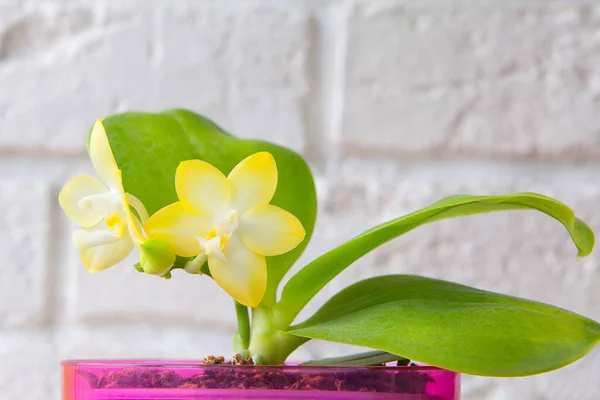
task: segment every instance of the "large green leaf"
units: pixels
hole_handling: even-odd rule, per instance
[[[394,275],[373,278],[356,283],[337,294],[306,322],[290,329],[288,333],[303,337],[370,347],[443,368],[477,375],[496,376],[522,376],[544,372],[562,367],[585,355],[600,341],[600,324],[577,314],[545,304],[480,290],[448,282],[416,276]]]
[[[281,299],[274,311],[279,326],[283,329],[290,324],[300,311],[320,289],[352,263],[373,249],[417,227],[430,222],[455,217],[495,211],[529,209],[540,211],[556,219],[565,226],[577,248],[579,257],[587,256],[592,250],[594,243],[594,236],[589,227],[575,216],[572,210],[563,203],[543,195],[532,193],[519,193],[517,194],[486,196],[459,195],[448,197],[420,210],[380,225],[360,235],[314,260],[292,277],[284,288]]]
[[[170,110],[160,113],[125,113],[110,116],[103,120],[116,161],[122,170],[125,190],[135,195],[144,203],[150,214],[177,200],[174,183],[175,171],[181,160],[198,159],[211,163],[227,175],[240,160],[258,151],[269,151],[274,157],[278,165],[279,182],[272,203],[289,211],[301,221],[307,233],[306,238],[302,244],[291,252],[280,256],[268,258],[269,280],[268,296],[272,302],[275,296],[276,287],[281,278],[300,255],[311,237],[316,216],[316,196],[312,173],[301,156],[289,149],[265,141],[239,139],[230,135],[206,118],[185,110]]]

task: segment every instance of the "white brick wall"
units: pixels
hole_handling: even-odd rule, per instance
[[[56,194],[67,177],[91,170],[84,153],[84,133],[96,117],[119,111],[186,107],[209,116],[239,136],[269,139],[303,152],[315,168],[321,204],[317,232],[301,264],[379,222],[419,208],[443,196],[459,192],[480,193],[534,190],[563,199],[600,233],[600,8],[595,1],[375,0],[176,0],[0,0],[0,257],[0,399],[57,400],[59,396],[59,359],[96,357],[159,357],[200,358],[208,353],[229,354],[235,316],[227,296],[201,278],[175,274],[171,282],[137,274],[128,263],[93,277],[84,272],[68,239],[71,227],[56,205]],[[351,281],[381,273],[417,273],[553,303],[600,320],[600,267],[597,255],[578,261],[567,235],[557,223],[536,213],[518,212],[447,221],[424,227],[368,255],[325,289],[321,301]],[[468,400],[537,399],[597,399],[600,392],[600,350],[562,371],[524,379],[464,378],[464,398]],[[298,351],[296,359],[348,352],[345,346],[327,347],[315,342]]]

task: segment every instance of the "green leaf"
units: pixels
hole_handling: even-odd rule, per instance
[[[309,361],[301,364],[301,366],[376,366],[395,361],[397,361],[402,365],[407,365],[411,361],[397,355],[382,351],[371,351],[340,357],[327,358]]]
[[[352,263],[373,249],[417,227],[433,221],[456,217],[495,211],[530,209],[540,211],[556,219],[565,226],[577,248],[580,257],[589,255],[594,245],[594,235],[590,228],[582,221],[576,218],[572,210],[564,204],[549,197],[533,193],[519,193],[517,194],[486,196],[456,195],[441,200],[425,208],[375,227],[312,261],[290,279],[284,288],[281,299],[274,310],[275,316],[281,328],[285,329],[319,290]]]
[[[265,301],[274,302],[277,285],[285,273],[302,253],[311,236],[316,216],[316,194],[311,172],[303,158],[292,150],[265,141],[239,139],[230,135],[206,118],[188,111],[176,109],[158,113],[127,113],[110,116],[103,121],[117,163],[122,170],[125,190],[141,200],[150,214],[177,200],[174,183],[175,171],[181,160],[200,159],[212,164],[225,174],[229,173],[238,162],[257,151],[269,151],[277,162],[279,178],[277,190],[271,203],[289,211],[301,220],[307,234],[303,243],[291,252],[275,257],[268,257],[269,284]]]
[[[368,347],[385,351],[428,364],[465,373],[489,376],[521,376],[541,373],[562,367],[587,354],[600,340],[600,324],[569,311],[541,303],[480,290],[444,281],[415,276],[393,275],[373,278],[356,283],[337,294],[304,323],[290,329],[288,333],[303,337]]]

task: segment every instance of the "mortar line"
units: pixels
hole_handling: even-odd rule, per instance
[[[64,228],[61,222],[59,208],[56,201],[52,201],[58,197],[58,191],[55,185],[51,185],[46,206],[48,211],[49,229],[45,233],[47,237],[47,244],[44,252],[45,260],[44,266],[45,286],[46,291],[45,296],[45,308],[47,313],[44,317],[43,323],[53,332],[63,312],[62,295],[63,285],[60,283],[66,278],[65,269],[67,264],[64,259]]]
[[[86,149],[78,150],[46,149],[35,147],[15,147],[10,145],[4,146],[0,145],[0,158],[7,157],[34,157],[40,159],[63,159],[67,157],[74,159],[85,159],[88,155]]]

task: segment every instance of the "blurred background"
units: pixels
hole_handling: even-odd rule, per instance
[[[70,358],[149,357],[200,358],[208,354],[231,355],[235,318],[231,300],[207,279],[176,272],[170,282],[135,272],[130,261],[96,276],[86,273],[70,240],[71,227],[55,200],[62,184],[73,175],[92,172],[85,150],[85,133],[97,117],[128,110],[155,111],[173,107],[189,108],[212,119],[237,136],[267,139],[297,150],[309,160],[316,178],[320,203],[316,233],[299,266],[374,225],[456,193],[486,194],[533,190],[565,201],[598,233],[600,229],[600,6],[597,1],[429,0],[412,1],[295,0],[137,0],[0,0],[0,351],[0,399],[59,400],[59,360]],[[418,229],[368,255],[329,285],[303,316],[315,310],[324,299],[352,281],[384,273],[422,274],[559,305],[600,321],[600,271],[598,255],[577,261],[575,248],[561,224],[536,212],[510,212],[441,222]],[[599,399],[600,353],[599,348],[582,361],[560,371],[525,379],[463,378],[465,400],[537,399]],[[349,353],[356,349],[311,342],[292,356],[298,360]]]

